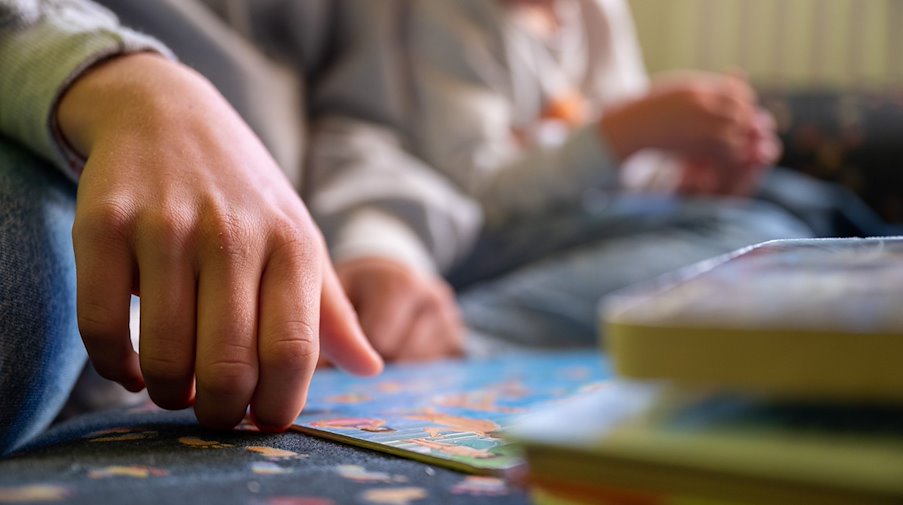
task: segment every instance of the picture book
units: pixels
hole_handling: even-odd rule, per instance
[[[608,364],[598,352],[589,350],[581,352],[530,354],[514,354],[495,359],[446,361],[424,364],[387,366],[383,374],[373,378],[357,378],[335,370],[320,370],[314,377],[305,409],[295,423],[295,429],[302,432],[411,458],[471,473],[483,474],[504,473],[522,464],[521,454],[500,436],[525,413],[590,392],[603,386],[609,377]]]
[[[534,413],[508,433],[524,449],[530,470],[529,480],[541,489],[563,496],[621,496],[615,503],[641,503],[649,505],[706,504],[793,504],[810,503],[848,505],[900,503],[903,498],[903,407],[871,404],[846,405],[824,402],[790,402],[749,395],[682,390],[669,385],[613,381],[597,392],[578,398],[552,411]]]
[[[623,291],[605,300],[601,321],[614,368],[619,374],[636,379],[668,379],[688,383],[792,396],[903,401],[903,371],[898,358],[903,350],[903,237],[860,239],[783,240],[768,242],[696,265],[651,284]]]

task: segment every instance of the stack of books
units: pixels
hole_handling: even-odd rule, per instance
[[[524,448],[537,504],[679,505],[840,504],[903,504],[903,238],[775,241],[749,248],[693,267],[648,286],[631,289],[606,300],[602,314],[607,349],[620,379],[592,394],[527,418],[508,434]]]

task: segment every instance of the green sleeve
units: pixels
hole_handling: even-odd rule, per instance
[[[84,71],[95,63],[118,54],[145,51],[156,51],[171,57],[169,51],[154,39],[123,27],[111,12],[89,0],[0,0],[0,135],[13,139],[65,170],[70,177],[77,178],[84,162],[68,148],[59,136],[55,123],[55,107],[64,90]]]

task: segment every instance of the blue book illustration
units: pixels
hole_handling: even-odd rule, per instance
[[[595,349],[582,352],[519,354],[486,360],[437,362],[426,364],[389,366],[382,375],[372,378],[353,377],[336,370],[320,370],[314,377],[307,406],[295,423],[295,429],[302,432],[394,454],[470,473],[482,474],[505,473],[519,466],[523,461],[519,451],[501,438],[501,433],[512,426],[524,414],[604,388],[610,376],[608,363]]]

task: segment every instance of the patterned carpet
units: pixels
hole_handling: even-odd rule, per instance
[[[155,504],[197,503],[267,505],[320,505],[343,504],[383,505],[430,504],[528,504],[526,492],[498,478],[469,476],[423,464],[294,433],[265,436],[249,425],[232,432],[215,432],[199,428],[191,411],[165,412],[149,406],[87,415],[59,425],[12,457],[0,461],[0,503]]]

